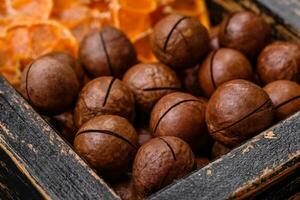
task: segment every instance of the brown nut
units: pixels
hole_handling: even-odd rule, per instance
[[[203,168],[205,166],[210,163],[209,159],[204,157],[196,157],[195,160],[196,165],[197,169]]]
[[[173,182],[174,180],[179,179],[186,175],[193,169],[194,165],[194,156],[192,151],[186,142],[180,139],[172,136],[165,136],[152,139],[141,147],[138,151],[135,158],[133,166],[133,181],[136,188],[137,192],[143,196],[146,196],[160,189]]]
[[[271,29],[269,25],[265,21],[262,17],[251,12],[242,11],[244,12],[240,12],[234,13],[228,16],[222,23],[220,29],[219,37],[220,43],[222,47],[232,48],[240,51],[248,57],[253,58],[258,55],[258,54],[266,44],[268,40],[271,33]]]
[[[84,84],[84,78],[85,74],[83,69],[79,61],[73,57],[68,53],[64,52],[52,52],[46,55],[51,56],[63,63],[70,65],[72,67],[76,74],[78,79],[81,86]]]
[[[284,119],[293,114],[299,111],[300,111],[300,86],[298,83],[286,80],[279,80],[270,83],[264,87],[264,89],[267,93],[271,99],[275,107],[275,114],[278,120],[280,120]]]
[[[206,112],[206,122],[210,133],[214,139],[230,147],[233,147],[239,144],[245,140],[257,134],[265,129],[273,123],[273,105],[267,93],[260,87],[248,81],[236,79],[232,81],[226,82],[217,89],[208,102]]]
[[[53,116],[52,119],[54,127],[57,128],[58,132],[63,136],[61,137],[65,138],[69,143],[73,144],[76,132],[76,128],[74,124],[73,115],[73,114],[72,110],[68,110],[70,111],[67,111],[58,115]]]
[[[158,63],[153,63],[149,64],[138,64],[130,68],[126,73],[123,78],[124,83],[126,83],[128,87],[132,90],[135,95],[135,98],[138,106],[142,111],[149,112],[155,103],[163,96],[170,93],[181,89],[181,85],[179,80],[175,72],[168,67],[162,64]]]
[[[199,65],[194,66],[196,67],[189,68],[179,72],[179,76],[183,84],[184,90],[196,96],[198,96],[202,95],[202,92],[198,83],[198,75]]]
[[[254,79],[254,76],[251,64],[245,56],[237,50],[225,48],[221,48],[216,50],[209,54],[202,65],[200,66],[198,74],[198,79],[200,87],[204,93],[206,97],[210,97],[217,87],[226,82],[231,80],[238,79],[243,79],[251,81]]]
[[[283,79],[288,80],[295,81],[299,83],[300,81],[300,45],[295,44],[290,42],[286,42],[280,41],[282,42],[274,42],[264,48],[264,49],[259,56],[257,64],[257,71],[260,78],[263,83],[266,84],[274,81]]]
[[[137,147],[137,135],[133,126],[124,118],[114,115],[102,115],[93,118],[81,126],[76,135],[74,142],[74,147],[77,152],[87,160],[90,165],[98,171],[101,175],[109,180],[115,180],[118,178],[130,169]]]
[[[205,116],[206,102],[191,95],[186,93],[179,92],[175,92],[165,96],[160,99],[154,107],[151,113],[150,124],[150,128],[153,133],[154,137],[163,136],[175,136],[180,138],[187,142],[193,149],[197,149],[200,145],[205,147],[208,135],[205,122]]]
[[[175,69],[183,69],[195,66],[203,57],[207,53],[208,49],[208,45],[209,39],[208,32],[204,26],[195,18],[184,16],[177,14],[171,14],[164,18],[159,21],[155,26],[152,34],[150,38],[151,49],[159,61]]]
[[[210,40],[209,44],[210,50],[215,50],[220,48],[219,35],[220,29],[220,25],[216,25],[218,26],[212,27],[212,29],[211,29],[209,34]]]
[[[219,142],[215,141],[217,142],[214,142],[212,149],[211,155],[213,159],[216,159],[222,156],[223,155],[227,154],[230,150],[231,149],[225,146]]]
[[[139,146],[141,146],[145,143],[149,141],[151,138],[152,140],[152,134],[151,130],[147,127],[139,127],[138,129],[137,127],[138,141]]]
[[[121,182],[113,186],[114,191],[117,193],[122,200],[142,200],[142,198],[138,196],[137,192],[136,192],[135,188],[131,179],[129,179]]]
[[[80,45],[79,54],[80,59],[84,66],[89,76],[94,78],[101,76],[113,76],[117,78],[121,78],[127,69],[136,63],[136,53],[133,45],[124,33],[117,29],[109,26],[105,26],[100,32],[93,32],[86,36],[83,40]]]
[[[130,90],[123,82],[118,79],[111,77],[100,77],[91,81],[86,85],[84,87],[80,93],[74,112],[74,120],[77,127],[79,127],[85,122],[91,118],[98,115],[102,115],[109,114],[122,116],[130,121],[134,120],[135,110],[134,108],[135,104],[134,95]]]
[[[79,82],[75,72],[69,64],[62,62],[53,56],[49,55],[44,56],[40,57],[27,66],[22,73],[21,82],[21,91],[24,96],[29,102],[33,106],[38,109],[42,113],[50,115],[62,113],[70,108],[76,99],[79,91]]]

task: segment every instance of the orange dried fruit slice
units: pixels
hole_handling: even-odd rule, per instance
[[[157,1],[153,0],[119,0],[119,2],[118,2],[122,9],[129,11],[131,11],[146,14],[153,12],[156,9],[157,5]]]
[[[75,39],[68,29],[62,25],[55,21],[49,20],[44,20],[40,21],[36,21],[19,24],[9,28],[6,33],[6,40],[12,50],[13,53],[17,55],[28,56],[35,58],[43,54],[47,53],[51,51],[55,48],[56,42],[64,39],[62,44],[58,44],[61,46],[65,46],[67,51],[75,56],[77,52],[78,45]]]
[[[53,4],[52,0],[6,0],[8,5],[9,9],[11,9],[10,14],[13,15],[19,15],[30,18],[31,19],[47,19],[49,16],[51,12],[53,5]]]
[[[147,63],[152,62],[156,62],[157,60],[155,56],[153,54],[151,50],[150,45],[149,39],[150,31],[146,32],[142,35],[135,41],[134,40],[134,45],[136,49],[138,56],[138,60],[142,61],[140,62],[145,62]]]
[[[7,15],[6,1],[5,0],[1,0],[0,3],[0,17],[3,18],[7,16]]]
[[[12,84],[18,84],[19,78],[17,74],[13,77],[13,70],[7,70],[11,68],[16,69],[20,71],[32,60],[44,54],[54,51],[64,51],[68,52],[74,56],[77,56],[78,45],[75,39],[68,29],[62,25],[57,22],[49,20],[42,20],[40,21],[29,21],[18,24],[8,28],[6,32],[5,36],[0,43],[0,59],[5,56],[6,61],[0,63],[0,69],[4,68],[5,69],[3,73],[8,79]]]
[[[0,37],[4,37],[5,33],[7,28],[10,23],[8,19],[4,18],[0,18]]]
[[[196,16],[200,14],[203,8],[202,7],[202,3],[200,3],[204,0],[175,0],[168,5],[176,12],[178,12],[184,15],[191,16]]]
[[[52,17],[65,25],[69,28],[71,28],[73,27],[81,21],[82,21],[88,18],[92,17],[90,10],[87,6],[82,5],[78,4],[73,4],[68,7],[64,9],[59,12],[52,15]]]
[[[7,43],[6,45],[6,40],[4,38],[0,38],[0,66],[8,66],[12,64],[11,62],[10,64],[10,55],[9,55],[10,53],[8,47]]]
[[[167,15],[168,14],[164,12],[165,6],[161,6],[161,4],[155,11],[150,14],[151,21],[151,25],[154,26],[159,20]]]
[[[69,28],[76,39],[79,43],[83,38],[83,37],[92,31],[100,29],[101,25],[105,22],[105,12],[100,13],[100,11],[96,9],[93,9],[89,7],[82,4],[73,4],[63,10],[60,11],[52,14],[52,17]]]
[[[151,28],[151,23],[150,16],[146,14],[143,14],[138,12],[128,11],[121,8],[119,11],[118,15],[119,19],[119,28],[126,33],[126,34],[131,40],[135,40],[138,35],[146,31]]]
[[[18,87],[20,83],[21,72],[20,71],[18,67],[1,67],[0,70],[0,74],[6,78],[13,86]]]
[[[210,30],[211,26],[208,15],[203,14],[199,16],[199,19],[202,24],[209,30]]]
[[[94,31],[99,30],[100,30],[101,26],[101,21],[98,20],[88,19],[79,23],[72,28],[70,29],[72,33],[76,39],[79,44],[85,36]]]
[[[88,5],[89,5],[90,8],[95,9],[96,9],[101,12],[107,12],[109,9],[109,2],[106,0],[101,0],[95,1],[91,0]]]

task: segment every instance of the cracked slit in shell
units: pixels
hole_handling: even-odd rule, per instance
[[[166,52],[169,41],[173,33],[178,25],[184,20],[190,17],[183,16],[185,17],[181,17],[174,25],[168,34],[165,42],[163,47],[163,51]]]
[[[296,100],[300,99],[300,95],[298,96],[296,96],[288,100],[281,103],[276,106],[275,105],[275,109],[279,109],[279,108],[288,104]]]
[[[156,124],[154,129],[154,133],[156,133],[158,127],[161,121],[164,117],[165,116],[174,108],[183,103],[187,102],[191,102],[195,101],[200,102],[199,100],[195,99],[186,99],[188,100],[183,100],[176,103],[166,110],[163,114],[159,119]]]
[[[108,87],[108,89],[104,98],[104,100],[102,104],[102,108],[103,107],[106,105],[109,95],[110,92],[113,84],[115,82],[116,78],[112,78],[112,79]],[[89,112],[93,112],[97,113],[98,112],[93,111],[93,108],[90,108],[87,104],[85,100],[85,98],[81,97],[82,99],[82,103],[83,101],[84,106]]]
[[[102,106],[103,108],[105,106],[109,96],[111,90],[114,82],[115,82],[116,78],[112,78],[112,80],[110,82],[106,93],[104,99]]]
[[[109,68],[110,73],[113,77],[115,75],[114,71],[110,58],[108,54],[106,45],[102,32],[99,33],[100,40],[102,44],[103,48],[106,58],[107,63]]]
[[[83,134],[92,133],[96,133],[109,135],[117,138],[120,139],[128,144],[135,149],[137,149],[137,146],[135,145],[130,141],[126,138],[119,134],[115,132],[107,130],[97,130],[89,129],[87,130],[81,131],[76,134],[76,137]]]
[[[215,134],[216,133],[227,129],[232,127],[246,119],[259,112],[262,112],[260,111],[261,109],[266,110],[262,108],[266,107],[267,108],[271,105],[272,105],[272,103],[270,99],[269,99],[266,101],[257,108],[251,112],[235,122],[229,125],[218,130],[212,131],[211,134]],[[267,104],[271,104],[269,105]]]
[[[165,143],[170,150],[172,154],[172,156],[174,160],[175,162],[176,160],[176,155],[173,149],[169,143],[164,139],[160,137],[158,138]]]

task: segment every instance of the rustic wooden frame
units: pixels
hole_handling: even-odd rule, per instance
[[[1,76],[0,79],[0,198],[11,199],[114,199],[120,199],[99,176],[92,170],[54,130]],[[268,130],[253,138],[246,143],[203,168],[192,173],[190,175],[153,195],[148,199],[242,199],[246,198],[269,199],[275,199],[279,197],[285,197],[284,194],[293,195],[299,191],[300,139],[300,112],[272,127]],[[255,0],[251,1],[245,0],[216,0],[207,2],[224,10],[237,11],[246,8],[258,13],[263,13],[264,17],[272,24],[278,35],[287,39],[299,42],[300,28],[300,21],[292,22],[291,18],[295,15],[278,12],[278,16],[273,14],[275,9],[270,4],[275,0]],[[274,185],[276,192],[274,196],[274,190],[266,188]],[[275,23],[275,18],[280,23]]]

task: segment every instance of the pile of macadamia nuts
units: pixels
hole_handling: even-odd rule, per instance
[[[138,61],[134,47],[125,34],[115,28],[107,26],[86,36],[80,45],[78,60],[63,52],[54,52],[38,58],[28,65],[23,72],[21,90],[22,94],[35,109],[50,120],[67,141],[73,144],[75,151],[85,159],[115,190],[124,199],[142,199],[203,166],[271,126],[300,110],[300,45],[295,43],[284,41],[275,41],[271,39],[271,29],[261,16],[246,11],[231,14],[209,34],[205,27],[195,18],[175,14],[169,15],[159,21],[154,28],[151,37],[151,48],[159,62],[153,63],[142,63]]]

